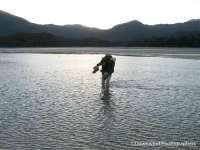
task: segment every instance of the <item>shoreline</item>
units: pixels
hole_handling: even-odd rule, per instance
[[[0,53],[14,53],[18,54],[22,53],[37,54],[86,54],[103,55],[107,53],[118,56],[142,57],[154,57],[173,58],[192,59],[200,59],[200,48],[173,48],[167,47],[163,48],[153,47],[107,47],[59,47],[52,48],[54,47],[45,47],[47,48],[41,47],[34,48],[30,47],[25,47],[27,48],[0,48]]]

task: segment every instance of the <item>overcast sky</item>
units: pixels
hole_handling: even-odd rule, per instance
[[[56,24],[60,25],[69,24],[80,24],[85,25],[91,27],[96,27],[104,29],[109,28],[117,24],[122,23],[133,20],[138,20],[146,24],[174,23],[179,22],[183,22],[192,19],[196,19],[200,18],[200,0],[0,0],[0,9],[11,13],[24,18],[32,22],[42,24]]]

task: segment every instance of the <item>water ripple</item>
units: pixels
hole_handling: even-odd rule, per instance
[[[92,74],[91,69],[101,57],[100,55],[76,55],[22,54],[0,54],[0,80],[0,149],[70,149],[145,149],[145,147],[134,147],[134,141],[185,141],[198,142],[200,138],[199,126],[200,102],[199,84],[200,74],[199,70],[200,68],[199,61],[195,60],[191,60],[149,57],[128,57],[118,56],[115,73],[112,78],[110,93],[102,99],[100,83],[101,73]],[[187,147],[179,149],[196,149],[200,147]],[[160,149],[160,147],[151,147],[148,149]],[[164,147],[163,149],[168,149],[168,147]]]

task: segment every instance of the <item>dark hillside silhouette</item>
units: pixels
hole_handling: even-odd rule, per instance
[[[105,30],[95,28],[91,28],[80,25],[66,25],[62,26],[50,24],[48,25],[41,25],[32,23],[24,19],[10,14],[2,11],[0,11],[0,46],[65,46],[168,46],[183,47],[187,46],[192,47],[199,47],[200,43],[199,37],[200,29],[200,20],[191,20],[183,23],[169,24],[146,25],[136,20],[114,26],[113,28]]]

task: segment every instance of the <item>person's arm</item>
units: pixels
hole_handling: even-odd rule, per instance
[[[99,70],[99,66],[103,65],[105,62],[103,57],[102,59],[97,65],[93,67],[93,73],[95,73]]]
[[[102,58],[102,60],[95,66],[100,66],[104,64],[105,62],[104,58]]]

